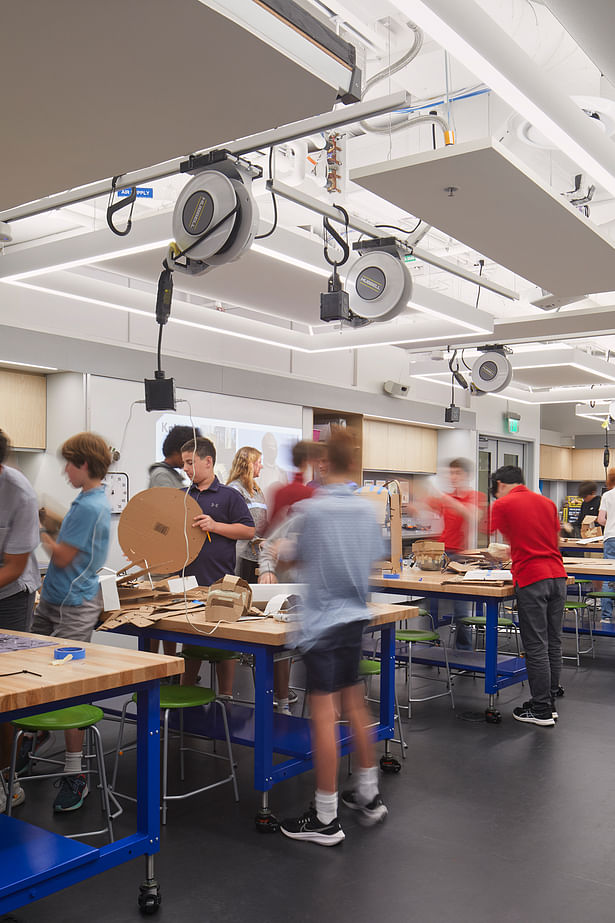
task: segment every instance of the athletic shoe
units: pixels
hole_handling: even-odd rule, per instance
[[[277,704],[276,709],[277,713],[289,716],[292,716],[292,714],[289,706],[287,705],[282,706],[278,705]]]
[[[325,846],[334,846],[344,840],[345,836],[338,817],[328,824],[323,824],[319,819],[314,807],[310,807],[302,816],[292,819],[287,819],[281,822],[280,828],[283,834],[291,839],[310,841]]]
[[[565,690],[563,686],[559,685],[558,686],[552,693],[552,698],[559,697],[563,697],[565,694]]]
[[[555,721],[551,712],[541,713],[537,713],[530,703],[524,703],[524,706],[516,707],[513,711],[513,717],[520,722],[535,724],[541,726],[555,726]]]
[[[342,802],[352,810],[360,812],[358,818],[360,823],[364,826],[372,826],[383,821],[388,813],[387,807],[385,806],[379,793],[368,803],[366,804],[361,801],[356,790],[349,790],[342,793],[341,798]]]
[[[558,718],[559,717],[554,698],[552,698],[551,701],[552,716],[555,722],[557,722]]]
[[[289,702],[289,705],[295,704],[298,700],[298,696],[297,692],[293,689],[289,688],[288,698]]]
[[[54,737],[50,731],[44,731],[34,735],[23,735],[20,744],[20,748],[17,755],[16,764],[16,774],[21,775],[28,769],[30,760],[30,754],[32,754],[32,758],[50,753],[53,749]]]
[[[21,785],[15,780],[13,785],[12,798],[12,809],[24,803],[25,799],[25,793]],[[0,782],[0,813],[4,813],[6,811],[7,799],[7,792],[3,786],[8,784],[5,781],[4,785]]]
[[[59,792],[54,802],[53,808],[54,812],[65,812],[79,809],[83,804],[85,798],[88,794],[87,781],[85,775],[79,774],[80,775],[69,776],[58,779],[54,784],[59,787]]]

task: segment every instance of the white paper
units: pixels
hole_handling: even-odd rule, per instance
[[[512,573],[510,570],[498,569],[479,569],[467,571],[463,579],[474,582],[478,581],[493,580],[512,581]]]

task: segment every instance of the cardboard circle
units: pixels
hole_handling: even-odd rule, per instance
[[[174,573],[196,558],[204,543],[207,534],[192,525],[194,517],[203,513],[197,502],[180,489],[168,487],[153,487],[136,494],[127,504],[120,517],[118,528],[118,540],[124,554],[134,563],[146,561],[149,568],[154,572]]]

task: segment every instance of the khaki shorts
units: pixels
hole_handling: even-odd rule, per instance
[[[97,625],[102,608],[102,598],[99,592],[93,599],[84,601],[79,606],[58,605],[52,604],[41,598],[35,612],[31,632],[78,641],[90,642],[92,632]]]

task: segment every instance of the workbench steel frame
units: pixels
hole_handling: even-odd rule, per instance
[[[97,847],[58,835],[16,818],[0,814],[0,837],[3,861],[0,871],[0,914],[4,914],[140,856],[146,855],[146,881],[144,886],[155,887],[153,858],[160,848],[160,705],[159,678],[140,683],[116,686],[104,691],[105,698],[137,691],[137,775],[138,779],[137,832],[112,843]],[[91,702],[100,695],[90,693],[58,700],[54,702],[0,713],[1,721],[10,721],[49,711]],[[39,855],[42,848],[51,857],[47,864],[30,862],[31,854]]]

